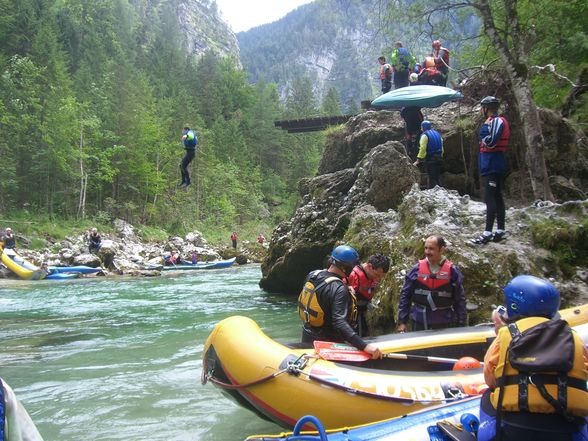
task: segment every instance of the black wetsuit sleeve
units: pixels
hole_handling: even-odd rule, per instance
[[[451,282],[453,290],[453,299],[454,301],[453,308],[457,316],[458,326],[465,326],[467,321],[466,300],[465,293],[463,285],[463,276],[459,269],[453,264],[451,274]]]
[[[352,301],[347,287],[341,283],[335,282],[329,285],[332,308],[332,325],[336,332],[340,335],[342,339],[348,342],[357,348],[362,350],[368,345],[353,329],[347,320],[352,306]]]

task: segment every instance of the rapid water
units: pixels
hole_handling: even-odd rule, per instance
[[[176,440],[230,441],[243,439],[252,434],[281,432],[281,428],[241,408],[225,397],[213,385],[200,385],[203,343],[217,322],[231,315],[244,315],[254,319],[269,336],[281,341],[296,341],[300,334],[300,322],[295,312],[295,298],[264,293],[257,285],[261,276],[259,266],[246,266],[219,270],[197,271],[146,279],[101,278],[67,281],[0,281],[0,375],[16,392],[46,441],[115,440],[135,441]]]

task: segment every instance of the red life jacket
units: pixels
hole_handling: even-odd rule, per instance
[[[382,65],[381,64],[380,73],[380,79],[383,80],[391,80],[392,78],[392,68],[390,64],[386,63]]]
[[[373,297],[374,290],[378,283],[377,281],[370,279],[365,271],[361,265],[355,266],[350,275],[348,280],[348,284],[354,288],[356,293],[359,297],[357,299],[359,303],[362,300],[370,301]]]
[[[510,130],[509,125],[506,119],[502,116],[492,115],[483,123],[490,127],[494,118],[498,118],[502,119],[504,126],[501,137],[496,144],[495,148],[490,148],[480,143],[480,152],[488,153],[489,152],[503,152],[507,151],[510,135]]]
[[[426,259],[419,260],[418,276],[416,280],[412,301],[417,304],[429,308],[434,311],[438,309],[447,309],[453,307],[453,294],[451,284],[451,274],[452,262],[446,259],[437,273],[431,273],[428,262]]]

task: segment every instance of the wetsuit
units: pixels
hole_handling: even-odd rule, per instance
[[[406,150],[408,155],[412,161],[415,161],[418,153],[418,145],[417,140],[421,130],[421,123],[423,122],[424,118],[420,107],[411,107],[403,107],[400,113],[405,122],[405,134]]]
[[[191,163],[195,156],[197,143],[197,138],[195,132],[192,130],[188,130],[184,132],[185,137],[187,137],[183,140],[185,152],[185,154],[180,164],[182,180],[181,184],[186,186],[191,184],[188,168],[189,164]]]
[[[96,252],[100,249],[101,245],[101,236],[98,234],[90,234],[89,239],[89,252],[92,253]]]
[[[302,339],[302,343],[311,343],[316,340],[322,340],[336,342],[341,342],[346,341],[362,351],[368,344],[357,334],[354,328],[357,320],[354,316],[354,301],[347,287],[342,280],[326,284],[316,292],[318,303],[324,314],[324,322],[322,326],[312,326],[308,323],[303,324]],[[341,279],[339,275],[325,270],[317,274],[316,279],[319,282],[329,277],[334,277]]]
[[[15,247],[15,238],[14,234],[9,235],[11,236],[6,235],[4,236],[3,241],[4,245],[2,246],[6,249],[14,249]]]
[[[505,230],[505,205],[502,192],[503,192],[505,175],[507,166],[506,155],[510,134],[510,129],[508,123],[504,117],[495,114],[486,119],[481,127],[479,135],[480,145],[479,164],[481,176],[485,179],[485,202],[487,207],[485,231],[493,232],[493,225],[496,218],[497,223],[497,230]]]

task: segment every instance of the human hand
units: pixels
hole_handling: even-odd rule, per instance
[[[380,359],[382,358],[382,354],[378,347],[372,344],[368,344],[364,349],[364,351],[371,355],[373,360],[374,359]]]
[[[400,333],[405,333],[407,328],[407,325],[403,323],[404,324],[400,324],[397,328],[397,331]]]
[[[418,166],[420,162],[418,159],[413,163],[413,166]]]
[[[498,333],[499,329],[505,326],[506,326],[506,324],[502,318],[501,314],[500,313],[499,308],[497,308],[493,310],[491,315],[493,323],[495,328],[495,332]]]

